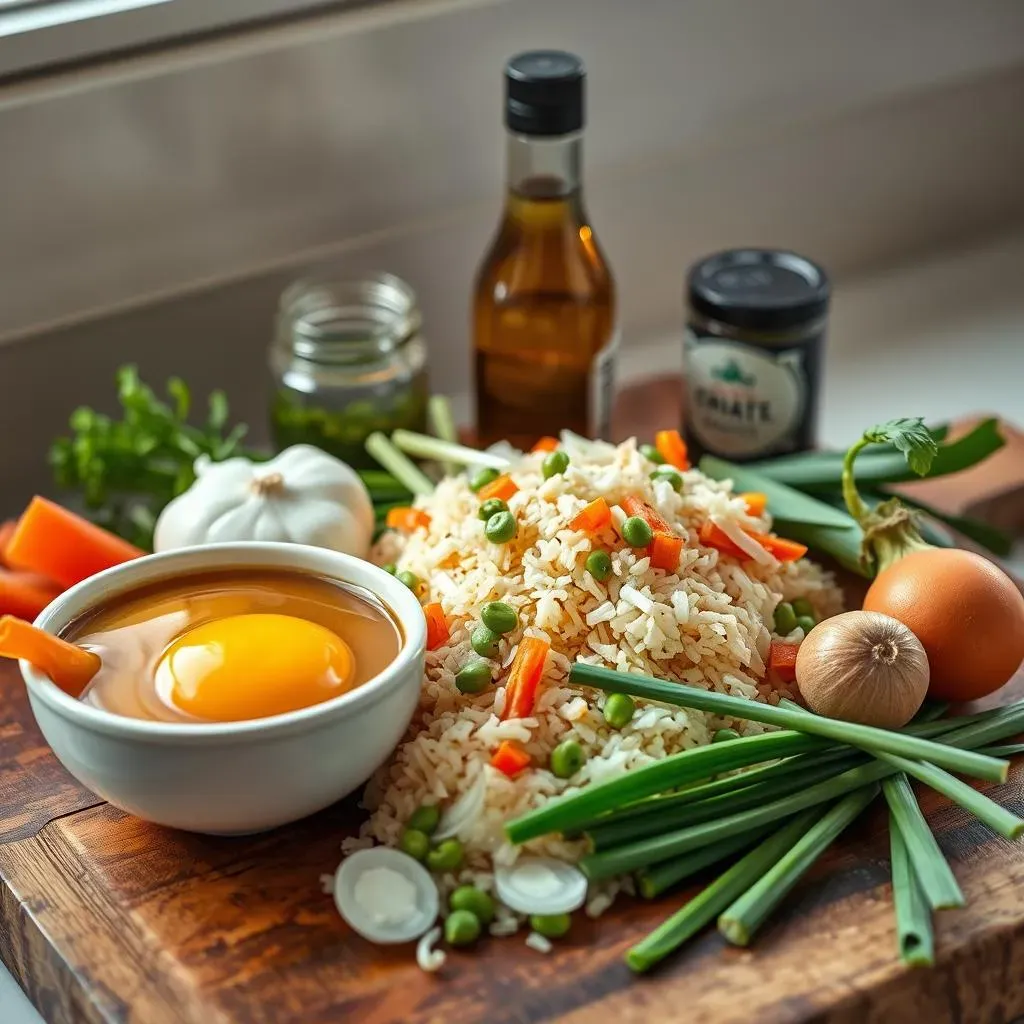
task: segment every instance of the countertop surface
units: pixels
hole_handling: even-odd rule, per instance
[[[822,407],[821,439],[825,445],[844,446],[870,423],[901,415],[921,415],[934,422],[982,412],[997,413],[1020,426],[1024,425],[1024,293],[1018,284],[1024,264],[1024,238],[1013,238],[973,250],[850,282],[836,289]],[[663,372],[678,372],[679,339],[678,335],[625,346],[623,379],[631,380]],[[0,965],[0,1020],[7,1024],[37,1024],[41,1019],[10,975]],[[1012,562],[1017,572],[1024,575],[1024,550],[1020,546]],[[468,404],[464,399],[455,406],[464,410]]]

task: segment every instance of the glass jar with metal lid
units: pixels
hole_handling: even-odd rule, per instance
[[[825,332],[830,295],[829,279],[818,265],[792,252],[758,249],[722,251],[695,264],[688,276],[688,318],[684,351],[685,396],[684,428],[693,460],[706,453],[736,461],[745,461],[806,450],[815,446]]]
[[[414,291],[402,280],[387,273],[354,280],[328,274],[298,281],[283,293],[279,306],[275,337],[269,353],[275,389],[271,412],[273,438],[279,449],[297,443],[313,444],[360,468],[376,465],[363,446],[368,435],[377,430],[388,433],[399,427],[420,431],[425,427],[428,392],[425,343],[421,334],[421,316]]]

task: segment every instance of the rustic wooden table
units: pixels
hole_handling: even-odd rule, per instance
[[[868,814],[819,862],[750,950],[736,951],[710,932],[650,977],[634,978],[621,961],[624,950],[687,898],[684,892],[650,903],[623,901],[598,921],[581,921],[555,954],[545,957],[526,948],[521,937],[484,942],[471,952],[452,954],[441,976],[420,973],[409,948],[374,948],[349,930],[321,890],[320,876],[337,865],[341,840],[359,815],[351,800],[298,824],[256,837],[217,840],[147,825],[101,802],[75,782],[54,759],[36,728],[15,668],[5,662],[0,673],[0,954],[47,1021],[170,1024],[359,1022],[363,1024],[499,1024],[556,1020],[568,1023],[665,1024],[683,1019],[692,1022],[1002,1022],[1024,1013],[1024,845],[1006,842],[932,792],[921,793],[923,806],[968,898],[967,908],[938,915],[936,969],[907,969],[895,957],[886,821],[880,810]],[[1024,814],[1024,762],[1004,785],[986,789],[1005,806]],[[1024,671],[1000,697],[1024,696]],[[962,506],[963,486],[950,491]]]

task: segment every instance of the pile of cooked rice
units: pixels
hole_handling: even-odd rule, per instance
[[[709,743],[714,730],[728,726],[742,733],[762,732],[765,726],[639,702],[632,722],[620,731],[604,723],[604,694],[567,684],[568,671],[575,660],[641,672],[742,697],[775,702],[784,690],[765,675],[774,611],[780,601],[806,597],[820,619],[841,610],[841,595],[831,576],[808,560],[782,565],[755,544],[744,563],[699,543],[698,530],[710,517],[731,536],[745,539],[740,527],[769,531],[768,517],[752,518],[730,487],[689,469],[680,494],[667,482],[650,479],[654,467],[630,440],[618,446],[566,436],[562,442],[571,462],[564,473],[543,479],[543,452],[515,458],[508,472],[519,489],[507,502],[519,525],[516,539],[501,545],[489,543],[465,474],[448,478],[416,505],[430,514],[430,524],[406,537],[386,533],[374,553],[376,562],[395,561],[424,580],[428,599],[442,604],[451,630],[447,644],[427,654],[420,706],[405,740],[369,783],[364,800],[371,813],[358,838],[344,844],[347,852],[377,842],[397,846],[405,821],[421,803],[472,807],[459,833],[465,852],[464,868],[440,881],[443,892],[468,881],[492,892],[492,866],[513,861],[521,851],[504,842],[503,823],[564,793],[607,780],[663,756]],[[686,539],[679,568],[674,574],[651,568],[649,557],[626,546],[615,531],[623,516],[616,503],[631,495],[645,500]],[[518,610],[519,628],[501,638],[500,656],[494,663],[493,686],[476,695],[462,695],[455,686],[455,673],[475,655],[469,641],[484,603],[498,599]],[[534,716],[502,722],[505,676],[522,636],[540,635],[552,645]],[[589,756],[583,769],[567,781],[547,770],[550,750],[569,737],[578,741]],[[599,496],[613,506],[613,523],[596,537],[569,528],[568,523],[584,505]],[[517,740],[532,756],[533,766],[511,779],[489,765],[489,759],[502,740]],[[574,860],[582,854],[581,845],[549,835],[522,848]],[[584,568],[586,557],[596,547],[611,554],[613,575],[599,584]],[[592,888],[588,912],[599,914],[628,880]],[[502,907],[491,933],[507,934],[518,927],[517,915]],[[799,627],[789,638],[802,639]]]

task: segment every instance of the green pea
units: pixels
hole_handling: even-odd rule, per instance
[[[586,762],[587,758],[581,746],[576,740],[568,739],[556,746],[551,752],[549,764],[551,772],[557,777],[564,779],[568,779],[578,772]]]
[[[429,835],[435,831],[439,823],[441,815],[440,807],[435,804],[425,804],[419,806],[408,819],[406,823],[406,828],[422,832]]]
[[[408,828],[403,831],[400,841],[400,848],[408,855],[419,861],[423,861],[429,852],[430,846],[430,841],[427,833],[417,829]]]
[[[787,602],[782,602],[777,607],[774,614],[774,629],[777,634],[781,636],[785,636],[792,632],[796,627],[797,619],[793,606]]]
[[[585,566],[586,569],[597,582],[605,582],[612,574],[612,562],[609,554],[605,551],[600,549],[591,552],[586,559]]]
[[[449,907],[451,911],[465,911],[471,913],[483,924],[489,924],[495,916],[495,907],[494,902],[490,895],[474,886],[470,885],[465,885],[457,888],[453,891],[449,899]]]
[[[555,939],[563,937],[567,934],[571,926],[571,916],[566,913],[547,915],[531,915],[529,919],[532,930],[549,939]]]
[[[384,571],[392,575],[396,575],[397,568],[395,563],[391,562],[392,563],[387,563],[380,567],[384,570]]]
[[[489,483],[495,480],[500,475],[498,470],[493,468],[488,467],[479,470],[469,478],[469,487],[473,492],[477,492]]]
[[[814,618],[810,616],[802,615],[797,617],[797,626],[803,629],[805,635],[811,632],[817,624]]]
[[[544,459],[542,465],[542,471],[544,479],[549,479],[554,476],[564,473],[568,467],[570,462],[569,456],[563,450],[556,450],[549,453]]]
[[[491,498],[482,502],[478,511],[478,517],[485,522],[495,515],[499,513],[508,511],[508,505],[504,500],[497,498]]]
[[[803,616],[810,617],[816,621],[816,615],[813,607],[808,599],[802,597],[794,600],[792,603],[793,610],[798,617]]]
[[[427,853],[426,862],[429,869],[434,872],[447,872],[457,870],[463,861],[463,848],[461,843],[458,839],[452,838],[443,841]]]
[[[651,479],[655,481],[662,480],[668,482],[674,490],[678,493],[682,490],[683,484],[683,479],[679,472],[672,467],[664,466],[657,469],[651,473]]]
[[[622,536],[628,545],[635,548],[643,548],[649,545],[653,539],[653,531],[647,522],[638,516],[629,516],[622,525]]]
[[[455,910],[448,915],[445,921],[444,928],[445,939],[451,946],[460,946],[469,945],[476,941],[481,931],[481,922],[474,914],[467,910]]]
[[[471,660],[455,675],[455,683],[458,690],[464,694],[475,694],[480,692],[488,686],[491,680],[491,672],[490,665],[484,660]]]
[[[638,451],[650,462],[660,465],[665,463],[664,457],[660,454],[655,446],[650,444],[641,444]]]
[[[517,523],[511,512],[505,511],[493,515],[487,522],[485,526],[485,535],[492,543],[501,544],[509,542],[517,535]]]
[[[470,642],[474,652],[483,658],[493,659],[498,656],[500,636],[484,625],[479,625],[472,631]]]
[[[712,743],[726,742],[740,738],[740,734],[735,730],[731,728],[724,728],[716,731],[712,737]]]
[[[497,634],[504,634],[512,631],[518,626],[518,615],[514,608],[504,602],[488,602],[481,610],[481,619],[484,625]]]
[[[421,581],[417,575],[407,570],[396,573],[396,578],[413,592],[417,593],[421,585]]]
[[[631,697],[622,693],[611,693],[606,698],[603,714],[606,723],[613,728],[622,729],[631,721],[635,711],[635,703]]]

